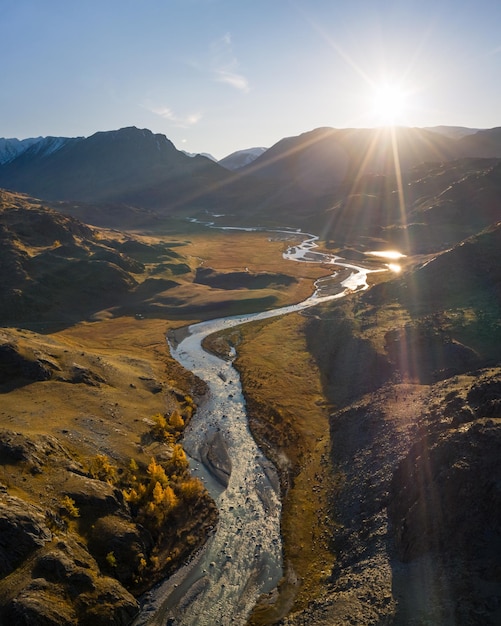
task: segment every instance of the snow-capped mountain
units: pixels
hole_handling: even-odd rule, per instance
[[[48,137],[29,138],[21,140],[14,138],[0,138],[0,164],[4,164],[9,163],[25,153],[41,156],[47,155],[57,151],[70,141],[75,141],[75,138],[57,137],[48,136]]]
[[[34,144],[41,140],[43,138],[40,137],[36,138],[31,138],[20,140],[16,138],[0,138],[0,164],[7,163],[15,159],[16,158]]]
[[[234,171],[239,169],[251,163],[268,149],[264,147],[254,147],[251,148],[240,150],[230,154],[219,161],[219,164],[229,170]]]
[[[87,138],[69,138],[51,137],[41,138],[11,160],[0,165],[0,187],[24,192],[45,200],[65,200],[91,202],[125,202],[148,207],[167,206],[171,203],[182,203],[193,194],[195,188],[201,195],[218,186],[229,177],[229,172],[207,158],[200,156],[190,158],[176,149],[174,145],[165,135],[153,133],[149,130],[130,127],[112,131],[98,132]]]
[[[188,152],[184,150],[180,151],[182,152],[187,156],[191,157],[202,156],[207,158],[214,162],[217,162],[217,160],[214,156],[209,153],[201,152],[203,153],[196,153]]]

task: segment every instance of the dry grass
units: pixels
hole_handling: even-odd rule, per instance
[[[29,337],[30,344],[41,351],[49,353],[62,367],[75,365],[98,373],[106,382],[98,385],[74,384],[52,380],[37,382],[16,389],[2,396],[1,420],[11,427],[30,433],[47,432],[82,447],[110,448],[129,455],[140,431],[144,427],[143,418],[164,409],[163,394],[152,394],[140,377],[161,380],[164,376],[164,366],[167,348],[161,344],[165,331],[165,322],[141,320],[123,318],[105,322],[80,325],[53,335],[45,341],[42,335]],[[122,430],[122,438],[116,434]]]
[[[74,366],[94,372],[102,381],[95,385],[59,381],[55,375],[52,379],[23,385],[2,394],[0,421],[5,428],[28,435],[48,434],[54,436],[80,459],[103,453],[122,463],[133,457],[147,462],[152,451],[141,443],[142,436],[149,429],[152,415],[175,409],[174,388],[189,394],[196,386],[196,380],[170,357],[165,337],[170,328],[190,323],[204,317],[212,317],[218,306],[225,308],[231,300],[235,307],[250,308],[269,291],[280,303],[302,300],[311,290],[312,280],[322,272],[321,268],[282,260],[281,252],[288,245],[282,241],[270,241],[267,234],[203,229],[199,232],[174,236],[167,239],[192,267],[203,264],[221,271],[240,271],[247,267],[254,272],[266,271],[287,273],[296,277],[298,282],[292,289],[248,290],[225,291],[191,283],[190,275],[181,278],[183,284],[166,293],[179,299],[180,303],[212,305],[202,314],[187,310],[178,316],[176,304],[150,311],[147,317],[120,314],[115,308],[95,312],[92,322],[82,321],[52,334],[39,334],[25,330],[11,330],[16,341],[27,344],[36,352],[54,362],[60,369],[62,378]],[[36,501],[50,490],[49,485],[57,476],[40,476],[32,480],[25,496]],[[13,473],[5,479],[20,491],[24,488]],[[168,238],[144,237],[151,244]],[[34,491],[30,498],[31,483]],[[103,230],[103,238],[109,235]]]
[[[299,589],[296,599],[297,608],[314,598],[332,567],[334,558],[330,548],[330,518],[329,489],[331,470],[329,458],[330,438],[327,409],[320,382],[320,373],[307,350],[302,329],[305,319],[299,315],[290,315],[263,323],[247,325],[241,329],[241,340],[237,362],[250,412],[251,427],[258,441],[271,452],[280,468],[292,477],[283,505],[282,530],[285,548],[285,556],[299,580]],[[281,590],[285,603],[291,592],[291,585],[283,584]],[[266,623],[266,611],[261,611],[259,623]]]
[[[41,355],[47,356],[61,368],[62,378],[75,365],[93,372],[105,381],[93,385],[52,380],[33,382],[2,394],[0,422],[4,428],[31,436],[46,434],[56,437],[64,447],[72,452],[78,462],[85,463],[97,454],[104,454],[123,465],[132,457],[146,464],[154,451],[142,442],[143,435],[151,428],[151,416],[175,409],[177,400],[171,390],[175,389],[189,394],[193,379],[169,357],[165,336],[169,325],[164,320],[137,320],[133,318],[120,318],[98,322],[81,324],[47,337],[26,331],[10,331],[19,342],[27,341]],[[2,478],[18,495],[36,503],[55,504],[61,486],[57,468],[32,477],[26,482],[15,467],[5,466]]]
[[[210,230],[212,231],[189,235],[191,240],[178,251],[191,257],[197,257],[201,265],[208,266],[220,271],[240,271],[281,273],[293,276],[298,280],[297,284],[284,289],[284,293],[278,295],[278,304],[293,303],[301,301],[310,295],[312,291],[312,281],[319,277],[330,273],[331,268],[305,263],[296,263],[283,259],[282,255],[292,242],[286,241],[281,238],[276,239],[272,233]]]

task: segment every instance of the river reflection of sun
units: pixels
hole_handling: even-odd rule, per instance
[[[391,260],[396,260],[406,256],[406,255],[396,250],[382,250],[378,251],[371,251],[364,253],[368,255],[384,258]]]
[[[389,270],[395,273],[400,273],[402,269],[400,265],[396,263],[388,263],[387,266]]]

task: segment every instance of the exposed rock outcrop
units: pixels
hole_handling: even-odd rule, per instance
[[[137,601],[114,579],[100,574],[96,563],[83,547],[70,539],[66,539],[42,550],[24,570],[24,577],[18,576],[14,584],[8,585],[0,583],[3,595],[11,598],[0,609],[0,620],[4,623],[25,625],[56,626],[78,625],[89,626],[127,626],[137,612]]]
[[[211,473],[223,486],[227,487],[231,472],[231,460],[228,454],[227,448],[223,438],[218,431],[201,446],[200,451],[201,459],[204,464]]]
[[[64,493],[71,498],[86,517],[101,517],[106,514],[111,514],[120,509],[123,503],[123,497],[121,491],[106,482],[89,478],[75,474],[70,474],[64,484],[63,489]]]
[[[0,576],[5,576],[9,574],[25,559],[35,551],[43,546],[52,539],[52,534],[47,526],[44,511],[14,496],[9,495],[4,491],[0,495]]]
[[[336,525],[335,538],[336,565],[326,592],[304,610],[290,616],[279,623],[295,626],[310,624],[329,626],[388,624],[399,626],[430,624],[496,625],[501,617],[501,575],[499,565],[499,551],[501,543],[501,474],[499,452],[501,444],[500,379],[498,370],[487,370],[461,378],[455,377],[430,386],[405,384],[387,387],[332,415],[332,453],[338,480],[333,495]]]
[[[108,515],[97,520],[89,534],[89,549],[95,557],[103,571],[112,569],[106,559],[107,555],[112,553],[114,557],[113,575],[124,585],[133,585],[138,572],[141,568],[141,559],[145,559],[145,554],[149,554],[153,545],[153,540],[151,536],[143,527],[139,527],[123,517],[118,515]]]

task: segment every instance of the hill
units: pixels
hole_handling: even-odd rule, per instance
[[[0,319],[4,325],[23,325],[36,328],[50,323],[53,327],[62,326],[90,317],[94,313],[121,303],[137,301],[137,293],[152,295],[176,286],[176,278],[192,270],[176,251],[163,244],[152,244],[137,237],[99,230],[86,225],[72,217],[68,217],[29,197],[0,190],[0,248],[1,286],[4,297],[0,306]]]
[[[267,185],[267,196],[260,202],[256,202],[253,209],[253,219],[265,220],[270,218],[305,225],[322,232],[327,227],[335,230],[333,238],[349,238],[355,233],[364,236],[379,236],[386,226],[409,223],[408,215],[419,198],[414,192],[421,186],[428,170],[435,183],[436,195],[446,192],[445,177],[452,176],[451,184],[459,181],[461,168],[468,168],[467,157],[501,157],[501,148],[496,129],[470,135],[471,143],[467,144],[435,132],[413,128],[379,129],[344,129],[320,128],[302,135],[281,140],[250,164],[238,171],[241,183],[246,181],[249,188]],[[471,170],[486,171],[485,164],[479,161],[470,163]],[[489,148],[485,147],[486,137],[490,138]],[[246,212],[244,206],[239,214]],[[447,170],[446,176],[439,178]]]
[[[231,171],[237,170],[251,163],[265,152],[267,148],[261,147],[256,147],[236,151],[218,161],[220,165]]]

